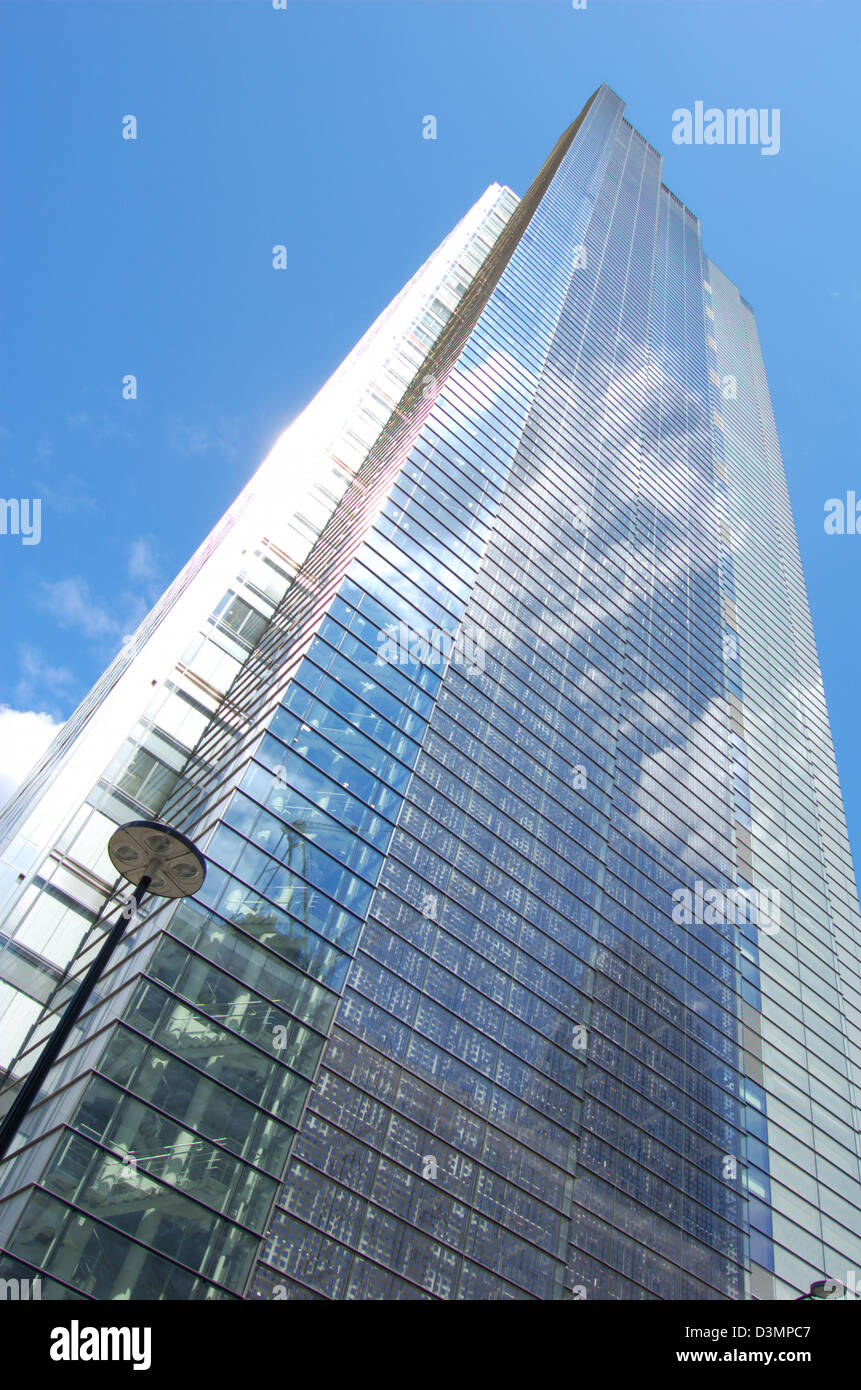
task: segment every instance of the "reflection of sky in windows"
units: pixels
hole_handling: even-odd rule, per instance
[[[601,246],[542,205],[463,356],[467,371],[491,341],[512,286],[528,284],[524,263],[546,234],[585,243],[585,267],[558,279],[559,251],[545,277],[547,296],[529,347],[506,338],[507,387],[487,403],[498,450],[501,403],[523,422],[520,445],[467,613],[487,641],[484,673],[449,670],[434,710],[324,1064],[347,1073],[361,1067],[367,1046],[399,1059],[423,1103],[425,1151],[447,1123],[462,1154],[469,1125],[487,1147],[504,1141],[541,1176],[537,1228],[569,1233],[585,1269],[598,1232],[589,1215],[612,1189],[609,1230],[599,1232],[609,1266],[628,1260],[635,1231],[654,1254],[641,1278],[663,1296],[702,1296],[702,1286],[739,1291],[740,1197],[720,1179],[720,1157],[741,1150],[736,1002],[739,984],[731,940],[670,923],[671,890],[699,875],[731,882],[729,778],[721,713],[723,679],[712,466],[702,351],[681,346],[686,326],[661,322],[665,278],[672,304],[686,287],[691,304],[701,303],[699,245],[663,200],[658,243],[679,253],[656,282],[658,311],[647,311],[654,223],[647,214],[617,230],[617,245],[632,243],[628,293],[614,327],[606,305],[620,303],[610,267],[603,282]],[[561,1297],[565,1271],[519,1257],[513,1183],[508,1205],[486,1215],[497,1255],[482,1247],[485,1286],[515,1296]],[[626,133],[616,151],[622,194],[638,193],[645,166],[657,197],[658,168]],[[595,1037],[587,1068],[568,1043],[571,1020],[589,1017]],[[374,1258],[428,1289],[421,1264],[376,1246]],[[494,1017],[489,996],[506,1000],[521,975],[525,1014]],[[472,1287],[471,1248],[449,1234],[460,1259],[461,1297]],[[397,1121],[403,1099],[381,1090],[388,1100],[375,1145]],[[376,569],[405,596],[414,565]],[[417,921],[427,885],[440,895],[439,919]],[[478,468],[494,468],[479,437],[460,433]],[[572,795],[569,771],[576,762],[587,768],[587,788]],[[576,1209],[571,1206],[572,1134],[579,1138]],[[296,1166],[284,1190],[292,1194],[314,1181]],[[462,973],[473,957],[478,989],[466,988]],[[401,1184],[416,1185],[400,1151]],[[435,436],[456,457],[458,439]],[[535,349],[546,326],[545,362]],[[482,1182],[502,1181],[481,1164]]]

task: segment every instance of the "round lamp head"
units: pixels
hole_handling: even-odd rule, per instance
[[[843,1287],[837,1280],[831,1279],[826,1279],[815,1282],[810,1286],[809,1297],[813,1299],[827,1299],[839,1296],[842,1291]]]
[[[136,888],[145,876],[150,879],[146,892],[165,898],[178,898],[194,895],[204,883],[206,871],[205,861],[191,841],[179,832],[156,822],[140,821],[121,826],[112,834],[108,843],[108,854],[115,869]]]

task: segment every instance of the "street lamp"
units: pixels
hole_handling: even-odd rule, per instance
[[[125,905],[62,1015],[60,1020],[0,1126],[0,1162],[5,1157],[24,1119],[124,933],[129,922],[133,920],[146,893],[169,899],[178,899],[195,894],[204,882],[206,871],[205,861],[192,842],[173,828],[151,821],[129,822],[115,830],[108,843],[108,854],[118,873],[134,886],[134,893]]]
[[[845,1291],[844,1287],[837,1279],[825,1279],[814,1282],[807,1293],[800,1296],[794,1301],[821,1300],[844,1296]]]

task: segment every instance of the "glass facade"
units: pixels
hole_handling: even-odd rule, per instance
[[[115,822],[153,813],[195,836],[210,865],[199,896],[140,918],[0,1173],[0,1248],[16,1273],[44,1274],[55,1298],[790,1299],[825,1275],[843,1280],[861,1261],[857,1083],[860,915],[810,618],[753,312],[702,250],[698,220],[662,182],[661,157],[625,119],[623,102],[604,85],[562,137],[522,200],[494,184],[387,311],[292,430],[81,710],[0,823],[7,906],[0,952],[8,1098],[31,1064],[75,975],[101,940],[99,900],[112,886],[103,847]],[[281,494],[288,459],[309,459],[300,490]]]

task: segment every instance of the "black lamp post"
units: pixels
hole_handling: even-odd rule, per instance
[[[108,853],[114,867],[134,888],[133,896],[125,905],[63,1013],[60,1020],[0,1126],[0,1162],[6,1156],[24,1119],[130,922],[135,916],[146,893],[159,897],[177,899],[195,894],[204,882],[206,871],[205,861],[192,842],[178,831],[151,820],[127,823],[112,834],[108,843]]]

